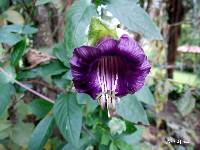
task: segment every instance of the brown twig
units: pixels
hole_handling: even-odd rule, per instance
[[[32,89],[20,82],[16,80],[8,73],[2,68],[0,66],[0,72],[1,72],[7,77],[13,81],[15,82],[13,83],[15,83],[21,87],[22,87],[30,92],[35,95],[36,95],[41,98],[51,103],[55,103],[53,102],[55,101],[49,98],[44,95],[43,95]]]
[[[170,24],[168,25],[170,26],[178,26],[184,24],[192,24],[194,22],[191,20],[186,20],[178,22]]]
[[[32,80],[29,80],[26,82],[36,84],[44,86],[53,91],[57,93],[59,93],[63,92],[63,90],[59,88],[57,88],[43,81],[35,79],[30,79]]]

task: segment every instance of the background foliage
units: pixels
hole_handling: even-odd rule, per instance
[[[169,149],[192,149],[199,148],[199,130],[192,123],[199,119],[199,98],[200,93],[197,85],[193,85],[183,84],[173,80],[166,78],[163,67],[159,68],[158,62],[162,67],[163,59],[163,49],[165,41],[158,28],[150,17],[151,13],[145,6],[150,5],[147,1],[125,0],[96,0],[92,1],[88,0],[66,1],[38,0],[34,1],[26,0],[10,0],[8,1],[0,0],[0,149],[9,149],[13,150],[23,149],[38,150],[42,149],[83,150],[112,150]],[[74,48],[78,47],[85,44],[94,44],[101,38],[108,35],[118,39],[120,33],[119,30],[129,34],[138,40],[145,47],[145,43],[151,42],[151,44],[147,44],[149,50],[156,44],[156,49],[152,52],[146,52],[151,60],[153,66],[152,72],[145,86],[134,94],[123,97],[116,110],[118,117],[110,118],[107,117],[107,110],[102,110],[97,103],[88,95],[75,92],[72,81],[69,65],[69,60],[72,54]],[[190,27],[197,24],[182,25],[182,30],[183,35],[178,43],[183,44],[187,43],[199,45],[199,37],[188,34],[194,30]],[[167,143],[167,137],[189,140],[191,144],[182,146],[182,145]],[[187,118],[183,121],[180,120],[187,115]],[[183,130],[175,130],[181,126]],[[199,4],[195,9],[198,13]],[[187,124],[188,119],[192,122]],[[161,23],[163,18],[159,18]],[[179,76],[183,77],[183,73]]]

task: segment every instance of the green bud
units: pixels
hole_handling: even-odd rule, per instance
[[[124,121],[120,119],[113,117],[115,118],[113,118],[109,121],[108,125],[110,129],[110,131],[112,135],[119,134],[119,135],[124,131],[126,131],[126,125]]]

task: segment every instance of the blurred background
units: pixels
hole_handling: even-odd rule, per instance
[[[150,106],[144,103],[143,105],[147,114],[150,125],[136,131],[132,141],[138,146],[131,149],[156,150],[200,150],[200,0],[138,0],[137,5],[144,9],[158,27],[164,40],[148,40],[142,35],[132,31],[123,25],[106,10],[103,5],[107,1],[99,0],[93,1],[101,17],[108,21],[110,26],[118,27],[118,34],[126,33],[135,38],[142,46],[152,65],[151,72],[147,79],[147,85],[152,93],[151,98],[155,102],[155,106]],[[71,88],[71,77],[68,63],[69,57],[65,42],[70,40],[67,23],[73,24],[77,16],[70,16],[73,18],[68,20],[73,0],[0,0],[0,66],[10,75],[6,76],[0,72],[0,84],[7,83],[13,84],[17,81],[54,100],[57,95]],[[16,84],[14,92],[12,87],[5,90],[0,90],[1,95],[0,99],[1,111],[7,103],[3,102],[5,98],[4,94],[12,100],[6,108],[3,114],[0,118],[0,150],[28,149],[29,139],[35,127],[47,114],[52,109],[53,105],[26,91]],[[64,139],[58,129],[54,129],[52,134],[42,149],[62,149]],[[91,99],[87,106],[87,110],[84,114],[86,127],[84,125],[82,130],[88,132],[87,127],[94,130],[94,118],[101,115],[93,112],[96,106]],[[88,145],[84,149],[91,150],[102,149],[116,150],[111,146],[108,148],[104,147],[98,148],[92,144]],[[143,99],[149,99],[148,93],[143,94]],[[108,145],[105,141],[98,145]],[[73,150],[75,149],[68,146],[64,148]],[[16,94],[9,95],[8,92]],[[127,10],[127,14],[132,13]],[[117,148],[126,150],[126,148]],[[147,26],[144,22],[143,26]]]

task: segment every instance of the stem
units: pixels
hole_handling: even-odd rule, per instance
[[[85,125],[82,125],[83,130],[86,130],[84,131],[92,137],[90,138],[94,138],[92,139],[96,140],[96,138],[93,133],[89,130],[87,128]]]
[[[53,100],[49,98],[44,95],[43,95],[32,89],[20,82],[16,80],[8,73],[2,68],[0,66],[0,72],[1,72],[7,77],[13,81],[15,81],[13,82],[22,87],[33,94],[51,103],[55,103],[54,102]]]

